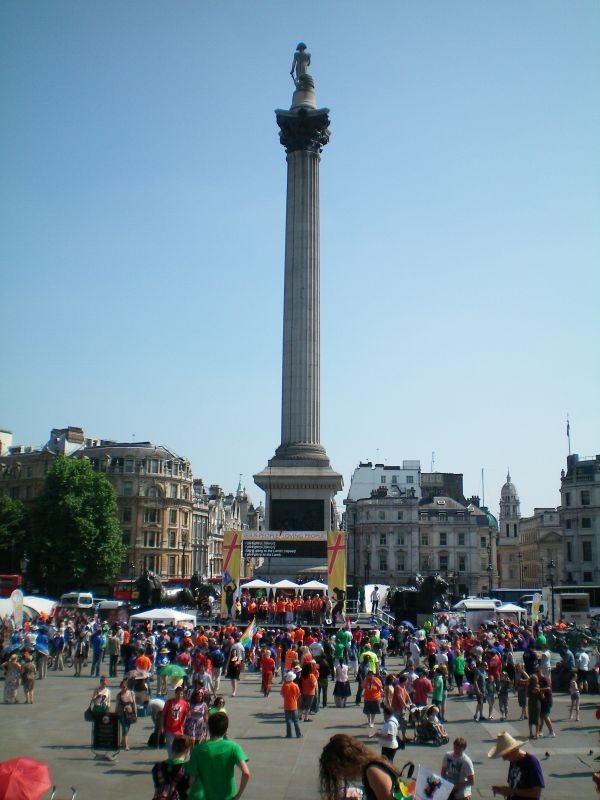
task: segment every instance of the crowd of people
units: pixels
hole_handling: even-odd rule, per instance
[[[301,738],[314,715],[329,707],[362,706],[366,736],[378,742],[380,755],[354,737],[339,733],[326,745],[321,758],[321,787],[324,797],[333,797],[350,778],[362,781],[365,798],[388,799],[396,776],[395,755],[412,743],[448,744],[449,693],[475,700],[474,720],[527,720],[530,739],[556,735],[552,720],[553,694],[550,653],[544,632],[508,623],[492,627],[484,625],[476,632],[457,627],[449,628],[443,619],[417,630],[409,626],[374,625],[369,629],[346,626],[336,629],[304,624],[296,611],[296,622],[276,627],[254,625],[244,638],[233,621],[191,628],[164,625],[109,623],[80,614],[25,625],[21,631],[3,631],[4,702],[17,702],[20,685],[27,703],[33,703],[35,680],[44,680],[48,670],[65,671],[72,660],[73,677],[98,677],[99,683],[90,696],[89,719],[113,711],[119,716],[121,749],[128,750],[130,730],[140,716],[150,716],[155,726],[148,745],[167,747],[167,760],[156,764],[153,774],[158,798],[166,781],[178,783],[181,800],[199,793],[207,763],[222,763],[229,794],[212,794],[203,789],[206,797],[240,797],[250,777],[243,750],[227,738],[229,716],[224,691],[228,682],[234,699],[244,670],[260,674],[260,691],[265,698],[279,690],[284,738]],[[534,758],[520,749],[523,743],[501,732],[492,757],[502,757],[511,764],[507,786],[494,786],[496,793],[519,797],[515,789],[543,787],[541,771]],[[571,698],[570,717],[579,722],[579,697],[589,688],[591,671],[600,665],[600,653],[585,647],[575,653],[565,646],[561,655],[560,677]],[[457,736],[439,764],[441,775],[455,784],[453,799],[469,797],[475,776],[464,737]],[[108,681],[120,673],[121,681],[113,703]],[[401,670],[388,671],[389,656],[399,657]],[[237,764],[242,779],[236,787],[233,768]]]

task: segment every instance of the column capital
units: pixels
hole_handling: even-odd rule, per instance
[[[302,150],[317,153],[322,152],[324,146],[328,144],[330,135],[329,126],[329,109],[308,110],[304,108],[291,111],[279,109],[275,111],[277,122],[280,128],[280,141],[288,154],[295,151]]]

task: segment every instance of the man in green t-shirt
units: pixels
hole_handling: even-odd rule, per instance
[[[193,750],[187,765],[186,771],[190,778],[191,787],[188,796],[188,800],[239,800],[250,778],[250,773],[247,763],[247,757],[240,745],[233,741],[223,738],[227,732],[229,720],[228,715],[217,711],[208,717],[208,726],[210,739],[197,745]],[[236,764],[242,772],[239,790],[237,789],[234,771]]]

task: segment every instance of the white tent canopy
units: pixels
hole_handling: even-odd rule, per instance
[[[475,599],[468,598],[460,601],[452,607],[455,610],[461,610],[465,611],[474,610],[495,610],[499,603],[493,600]]]
[[[302,584],[301,583],[299,588],[302,590],[312,590],[325,591],[328,589],[328,585],[317,580],[312,580]]]
[[[272,584],[268,582],[261,579],[254,579],[246,583],[242,584],[240,589],[248,589],[271,588]]]
[[[161,622],[171,624],[176,624],[181,623],[192,626],[196,624],[196,618],[194,614],[184,613],[171,608],[156,608],[130,616],[130,622],[141,622],[145,621],[156,622]]]
[[[57,601],[35,595],[29,595],[24,597],[23,602],[25,609],[30,609],[37,614],[45,613],[49,616],[57,605]]]
[[[300,588],[298,584],[294,582],[287,579],[283,579],[274,584],[273,583],[273,588],[282,589],[296,589]]]
[[[500,615],[505,615],[517,617],[519,619],[527,614],[526,609],[512,603],[506,603],[496,608],[496,613]]]

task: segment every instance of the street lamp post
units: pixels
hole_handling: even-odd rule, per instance
[[[540,559],[541,569],[541,585],[543,588],[544,582],[544,558],[543,555]]]
[[[555,623],[555,613],[554,590],[555,571],[556,565],[553,559],[548,564],[549,575],[551,586],[551,617],[552,625],[556,624]]]
[[[181,540],[182,549],[181,568],[181,575],[182,581],[185,577],[185,554],[186,550],[187,540],[186,534],[182,533]]]
[[[518,553],[519,567],[519,588],[523,588],[523,556],[521,552]]]
[[[488,575],[488,585],[489,595],[491,596],[492,591],[493,577],[493,566],[491,562],[488,565],[487,569]]]

